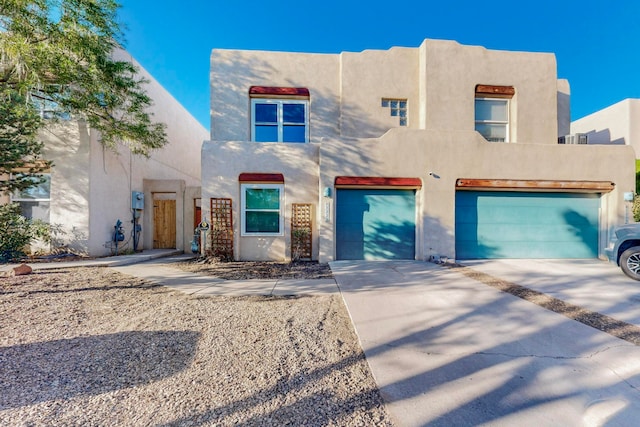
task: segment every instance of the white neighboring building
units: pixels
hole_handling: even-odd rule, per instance
[[[81,120],[62,121],[42,132],[42,139],[45,143],[44,157],[53,162],[46,184],[12,199],[22,204],[24,214],[45,219],[62,231],[52,249],[63,247],[78,253],[94,256],[110,255],[115,252],[114,234],[116,221],[121,220],[125,240],[117,243],[121,251],[134,249],[134,211],[139,231],[137,249],[172,248],[189,251],[195,222],[199,220],[199,207],[201,170],[200,153],[202,142],[208,138],[209,132],[145,70],[125,51],[117,54],[138,66],[141,74],[148,82],[146,89],[154,104],[150,110],[153,114],[152,120],[166,124],[167,145],[151,154],[149,158],[133,154],[123,146],[115,153],[99,144],[99,134]],[[133,199],[139,203],[137,211],[132,209]],[[6,196],[1,202],[7,202]]]
[[[571,124],[571,133],[576,134],[580,133],[586,135],[589,144],[631,145],[634,149],[638,159],[640,151],[640,99],[626,99],[596,112],[574,121]]]

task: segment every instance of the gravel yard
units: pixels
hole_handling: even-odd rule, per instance
[[[228,280],[259,279],[324,279],[333,277],[330,267],[326,264],[321,264],[312,261],[310,262],[302,261],[290,263],[286,262],[261,261],[246,261],[221,262],[213,258],[200,258],[189,261],[171,264],[172,266],[186,271],[209,275]]]
[[[0,425],[56,425],[197,426],[204,425],[383,426],[391,424],[365,360],[340,296],[296,297],[198,297],[186,295],[121,274],[107,268],[76,268],[65,270],[37,271],[30,275],[0,279]]]

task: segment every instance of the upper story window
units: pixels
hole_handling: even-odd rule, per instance
[[[253,142],[272,142],[305,143],[309,141],[309,90],[302,88],[260,87],[255,86],[250,88],[251,104],[251,137]]]
[[[39,112],[41,118],[46,119],[58,119],[67,121],[71,119],[71,115],[68,111],[64,111],[55,100],[56,90],[60,87],[56,85],[49,85],[49,92],[45,92],[36,90],[32,90],[30,94],[31,101]]]
[[[512,86],[500,86],[476,85],[475,112],[475,130],[482,134],[485,139],[490,142],[509,142],[510,126],[510,101],[515,92]]]

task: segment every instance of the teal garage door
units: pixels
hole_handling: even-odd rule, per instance
[[[564,193],[548,193],[457,191],[456,196],[455,242],[456,242],[456,259],[521,258],[596,258],[598,254],[598,239],[600,198],[598,194]]]
[[[415,259],[415,190],[361,189],[338,189],[336,193],[336,258],[342,260]]]

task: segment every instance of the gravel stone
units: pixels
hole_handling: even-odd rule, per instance
[[[250,426],[392,426],[390,420],[356,337],[340,296],[288,297],[214,297],[190,296],[103,268],[75,268],[34,272],[30,275],[0,278],[0,425],[27,426],[227,426],[240,424]]]

